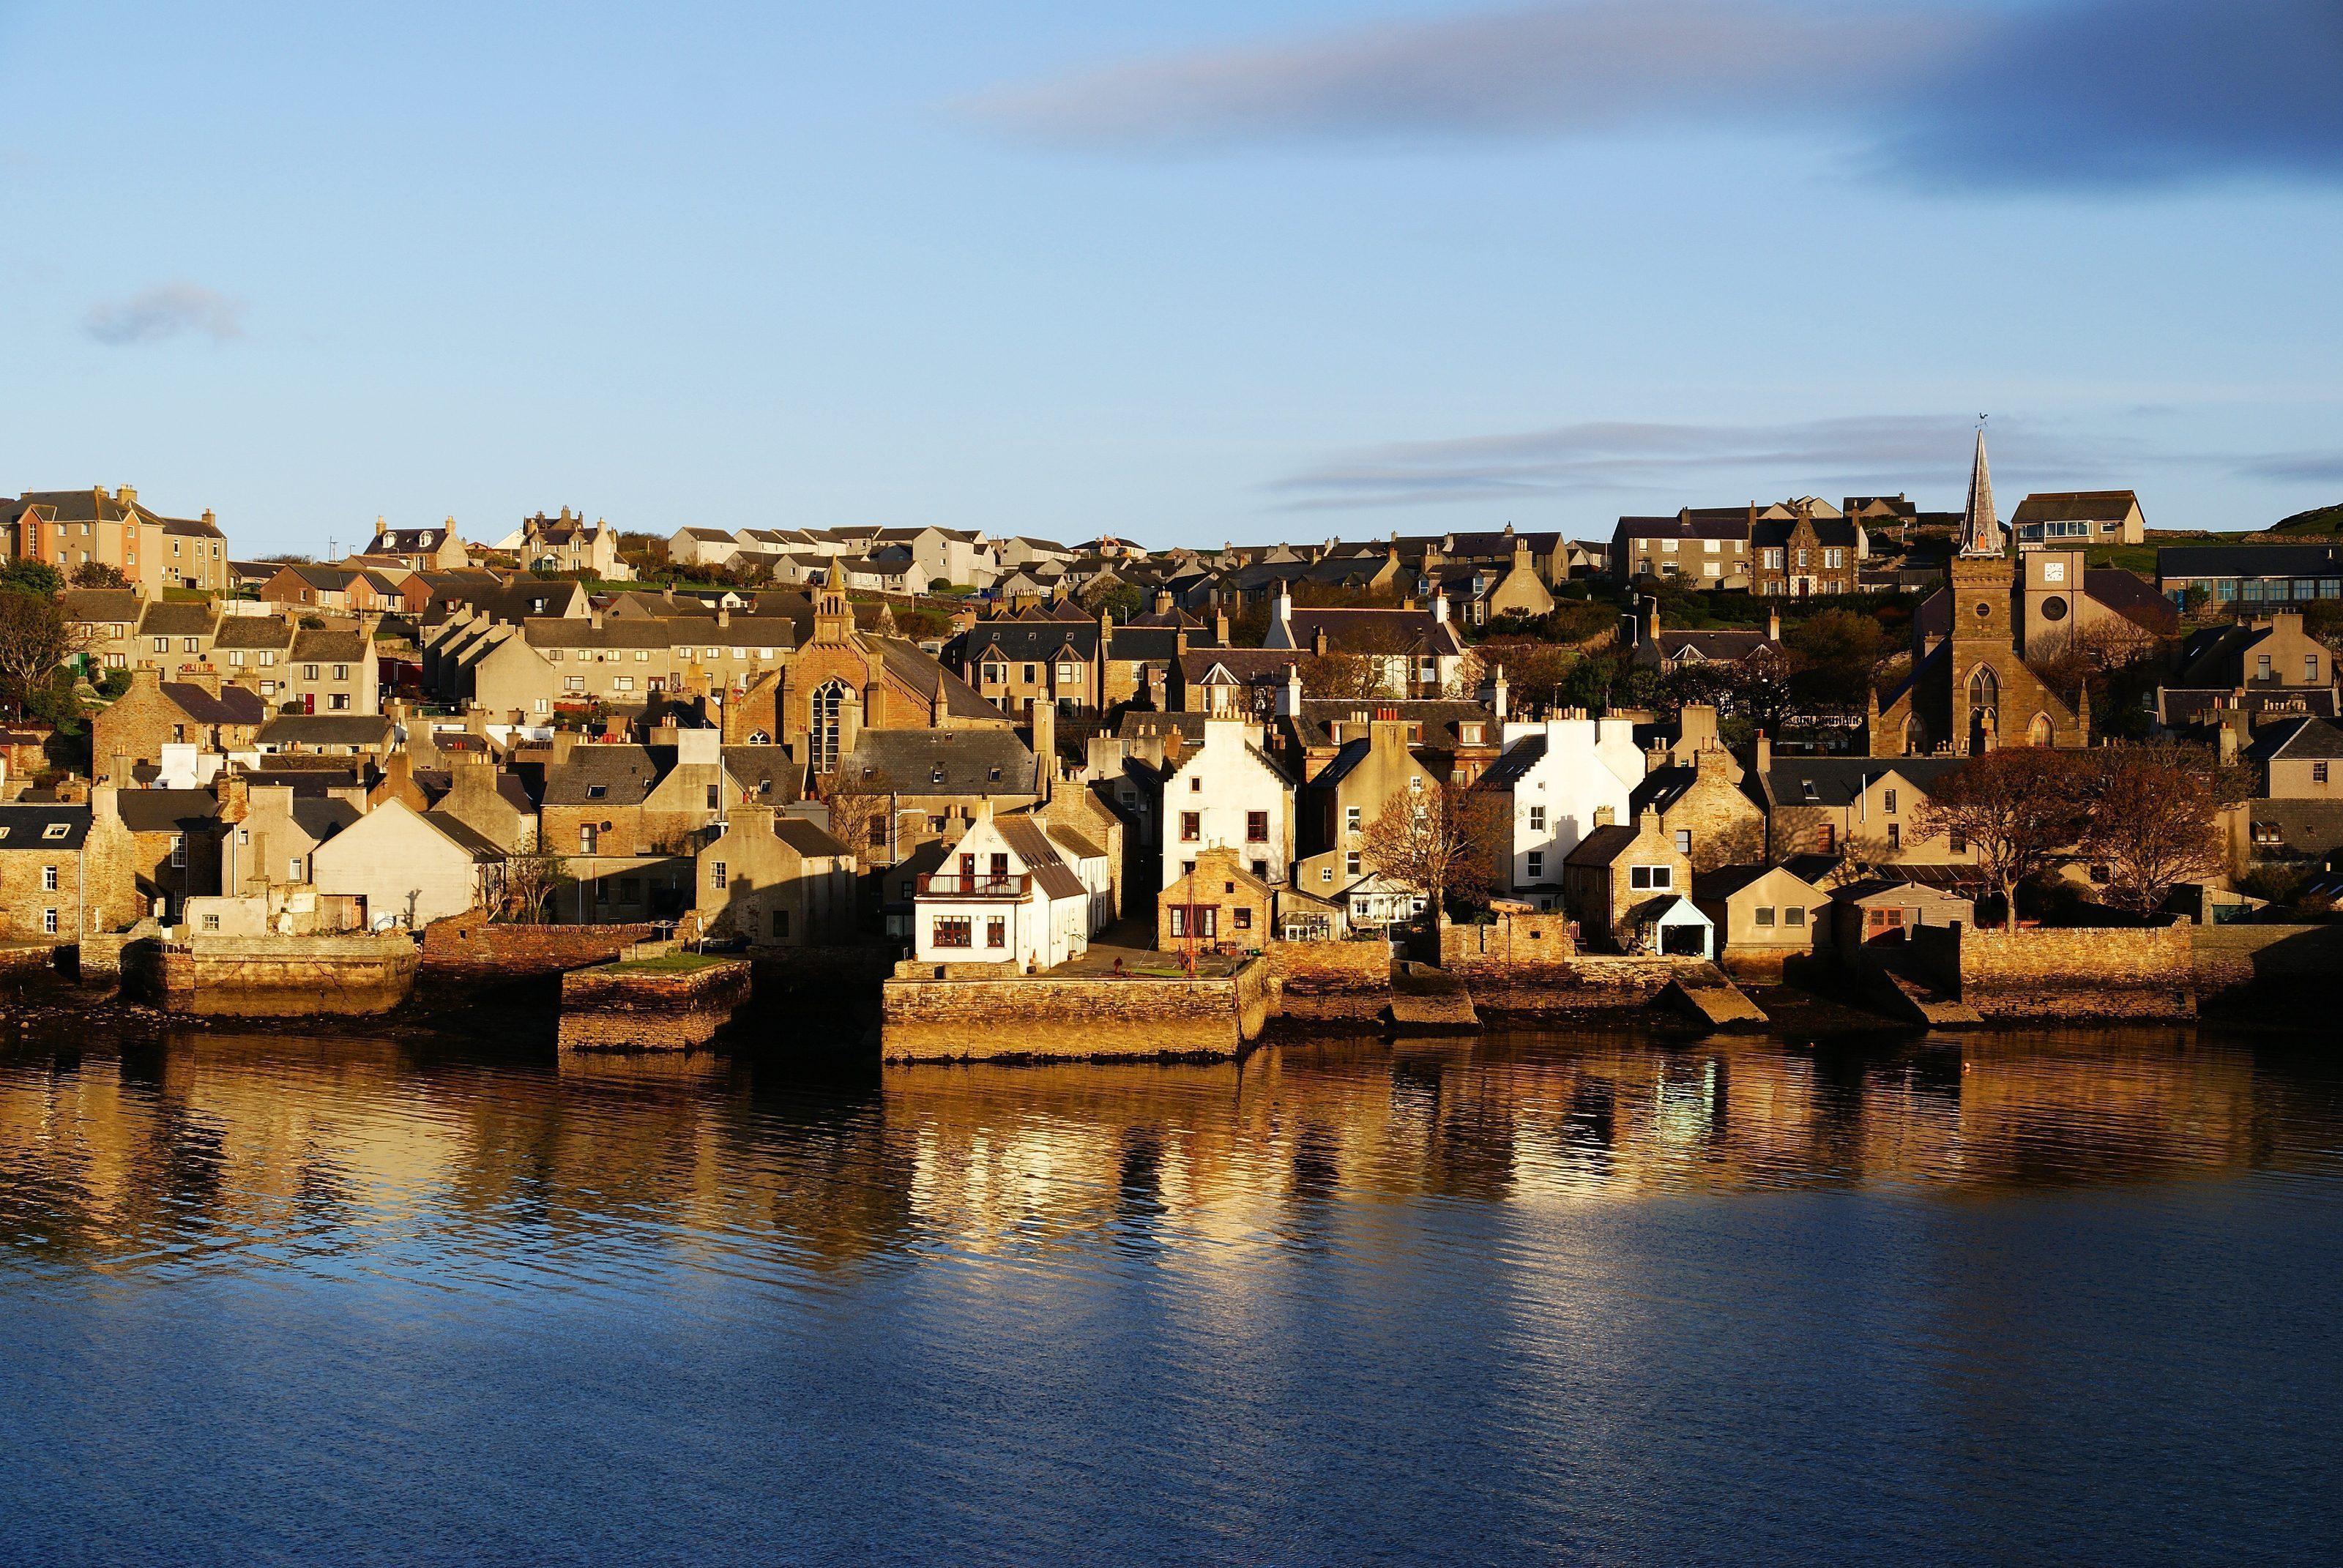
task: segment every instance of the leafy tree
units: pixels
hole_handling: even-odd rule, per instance
[[[2006,747],[1988,752],[1940,777],[1916,809],[1916,829],[1922,839],[1946,832],[1960,834],[1976,852],[1982,868],[2006,898],[2005,930],[2016,930],[2017,888],[2048,867],[2082,835],[2088,805],[2087,767],[2076,755],[2037,747]]]
[[[0,566],[0,590],[36,596],[53,596],[63,589],[65,580],[55,568],[42,561],[26,558],[15,558]]]
[[[22,590],[0,592],[0,699],[21,712],[65,658],[86,645],[85,638],[65,620],[61,605],[52,597]]]
[[[1126,622],[1138,616],[1147,613],[1150,597],[1136,584],[1117,580],[1101,589],[1093,590],[1083,595],[1083,603],[1094,613],[1108,612],[1119,622]]]
[[[2157,910],[2179,883],[2220,875],[2227,862],[2218,820],[2220,803],[2209,774],[2181,766],[2162,748],[2111,747],[2089,754],[2083,787],[2087,808],[2082,851],[2108,867],[2107,901],[2141,915]]]
[[[88,560],[74,568],[71,578],[72,586],[76,588],[126,588],[129,585],[127,578],[117,568],[101,561]]]
[[[1495,796],[1452,783],[1440,783],[1422,790],[1396,793],[1365,827],[1360,841],[1364,859],[1388,879],[1424,898],[1437,922],[1445,919],[1445,905],[1451,897],[1471,903],[1483,902],[1497,883],[1503,831],[1507,826],[1503,807]]]
[[[1872,616],[1847,609],[1833,608],[1819,612],[1785,633],[1782,643],[1796,661],[1791,686],[1800,702],[1825,708],[1859,709],[1866,704],[1875,668],[1882,656],[1884,637],[1879,622]]]
[[[1387,679],[1387,665],[1383,659],[1355,653],[1330,652],[1322,656],[1302,655],[1297,658],[1303,692],[1308,697],[1363,700],[1393,696]]]

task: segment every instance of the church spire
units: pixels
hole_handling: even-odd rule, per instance
[[[1983,425],[1977,430],[1975,457],[1958,552],[1962,557],[1998,557],[2005,553],[2004,535],[1995,510]]]

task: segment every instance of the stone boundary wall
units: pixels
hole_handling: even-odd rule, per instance
[[[1441,933],[1440,967],[1467,980],[1484,974],[1500,978],[1561,977],[1576,953],[1569,917],[1560,913],[1529,914],[1499,913],[1493,924],[1449,925]]]
[[[183,943],[137,942],[123,951],[125,992],[158,1001],[170,1010],[217,1016],[280,1017],[374,1014],[391,1010],[408,998],[420,965],[413,940],[403,932],[383,935],[307,937],[195,937]]]
[[[2331,987],[2343,972],[2343,924],[2235,924],[2201,926],[2192,929],[2195,971],[2200,997],[2239,1001],[2247,990],[2294,990],[2308,986]]]
[[[1379,1021],[1391,999],[1390,944],[1379,941],[1271,942],[1266,945],[1261,959],[1270,1012],[1295,1022],[1355,1025]]]
[[[885,1060],[899,1061],[977,1060],[1011,1059],[1086,1060],[1195,1054],[1233,1056],[1260,1030],[1269,1010],[1274,980],[1259,960],[1227,979],[1194,980],[1132,978],[1037,976],[978,980],[892,979],[883,987],[881,1047]]]
[[[433,921],[424,930],[423,963],[431,969],[476,971],[481,975],[514,979],[545,975],[610,961],[635,943],[652,938],[655,929],[648,924],[578,925],[527,925],[490,921],[482,911],[475,910]]]
[[[1986,1019],[2164,1019],[2194,1017],[2197,980],[2191,926],[2162,928],[2019,929],[2016,932],[1963,930],[1958,934],[1959,1000]]]
[[[71,947],[37,944],[0,947],[0,976],[25,978],[64,967],[63,954]]]
[[[561,1050],[686,1050],[707,1043],[749,995],[752,968],[746,959],[730,959],[689,970],[622,970],[612,965],[575,970],[562,975],[558,1044]]]
[[[1476,1009],[1483,1013],[1523,1016],[1577,1016],[1643,1007],[1674,980],[1713,982],[1718,971],[1706,960],[1696,959],[1580,954],[1564,966],[1480,971],[1470,976],[1467,982]]]

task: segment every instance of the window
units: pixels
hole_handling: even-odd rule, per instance
[[[221,917],[216,913],[206,913],[202,918],[202,929],[207,932],[217,932],[221,928]]]
[[[1234,930],[1251,930],[1252,910],[1248,907],[1241,907],[1232,910],[1232,922]]]
[[[1248,842],[1266,842],[1268,839],[1268,813],[1264,811],[1249,811],[1246,818],[1246,838]]]
[[[1824,854],[1835,853],[1836,833],[1835,825],[1823,823],[1816,829],[1816,850]]]
[[[1542,879],[1544,875],[1544,855],[1543,851],[1529,851],[1526,857],[1528,877],[1533,879]]]
[[[1635,890],[1668,891],[1672,887],[1673,868],[1661,865],[1636,865],[1630,868],[1630,889]]]
[[[2312,763],[2312,782],[2326,785],[2329,780],[2329,763],[2322,760]]]
[[[589,799],[601,799],[607,797],[608,786],[600,784],[588,784],[587,793]]]
[[[42,880],[42,889],[45,891],[59,891],[59,869],[53,864],[43,867]]]
[[[890,819],[883,816],[874,816],[870,822],[868,831],[868,841],[870,846],[882,848],[887,844],[890,826]]]
[[[1190,789],[1192,793],[1202,793],[1203,784],[1201,776],[1191,776]]]
[[[44,910],[43,916],[43,930],[45,934],[56,934],[60,931],[58,912],[55,908]]]
[[[168,638],[158,637],[153,638],[153,651],[157,654],[166,654],[169,650]]]
[[[1844,550],[1838,548],[1828,548],[1824,550],[1824,565],[1825,568],[1838,568],[1844,566]]]
[[[1007,942],[1005,917],[994,916],[987,919],[986,947],[996,950],[1005,949]]]
[[[2308,684],[2317,684],[2318,680],[2319,658],[2315,653],[2304,656],[2304,683]]]
[[[1037,682],[1037,666],[1030,662],[1021,666],[1021,678],[1023,683],[1031,685]]]
[[[648,662],[649,656],[648,650],[638,649],[634,654],[634,659],[638,662]]]
[[[195,654],[200,651],[200,643],[198,638],[192,637],[182,638],[183,651],[189,654]]]
[[[705,804],[708,810],[718,810],[720,807],[720,785],[710,784],[705,787]]]
[[[2273,669],[2272,655],[2263,654],[2257,657],[2257,678],[2267,680],[2272,677]]]
[[[1322,866],[1321,872],[1321,879],[1322,885],[1331,885],[1333,879],[1333,870],[1331,865]]]
[[[45,840],[62,840],[66,837],[70,829],[70,825],[66,823],[51,823],[44,827],[43,837]]]
[[[1345,808],[1345,833],[1355,835],[1362,831],[1363,808],[1355,806]]]
[[[175,868],[185,868],[187,863],[185,835],[174,833],[169,838],[169,864]]]
[[[989,684],[1000,684],[1006,679],[1006,666],[999,663],[987,663],[981,666],[982,679]]]
[[[1352,877],[1356,877],[1362,874],[1362,856],[1360,851],[1348,851],[1345,856],[1345,874]]]
[[[939,949],[972,949],[972,919],[969,917],[936,917],[932,924],[932,946]]]
[[[549,713],[551,705],[549,699],[540,697],[533,700],[533,711],[540,715]],[[263,682],[263,695],[268,694],[269,683]]]
[[[614,690],[620,692],[631,692],[634,689],[634,679],[630,677],[620,676],[614,678]]]
[[[1250,864],[1250,870],[1256,879],[1266,881],[1270,879],[1269,863],[1264,859],[1254,859]],[[1231,884],[1228,890],[1233,892],[1235,888]]]
[[[118,669],[126,668],[126,654],[109,652],[105,655],[105,668]]]
[[[584,677],[579,676],[568,676],[563,678],[563,689],[565,692],[583,692],[585,686]]]
[[[622,904],[638,905],[641,902],[641,879],[633,877],[621,877],[618,882],[618,901]]]
[[[1761,906],[1754,910],[1754,922],[1758,928],[1772,927],[1775,924],[1775,909],[1770,906]]]
[[[349,693],[331,693],[328,698],[328,709],[332,711],[347,711],[351,705],[351,698]]]
[[[303,858],[296,856],[288,859],[288,880],[297,882],[303,879]]]
[[[1543,806],[1533,806],[1529,811],[1529,829],[1534,832],[1544,832],[1546,828],[1546,808]]]
[[[1896,789],[1891,788],[1885,790],[1883,797],[1884,810],[1886,815],[1893,816],[1898,813],[1898,798]]]
[[[276,653],[272,650],[261,650],[258,663],[264,668],[274,667]]]
[[[1951,852],[1957,854],[1966,853],[1969,847],[1964,832],[1958,829],[1950,829],[1947,834],[1948,849]]]
[[[1197,841],[1201,836],[1201,812],[1183,812],[1181,817],[1181,837],[1183,841]]]
[[[1803,569],[1807,568],[1810,563],[1810,552],[1807,548],[1802,548],[1795,551],[1795,563],[1798,568]]]
[[[1784,908],[1783,912],[1784,924],[1788,927],[1800,928],[1805,927],[1807,912],[1804,907],[1793,906]]]
[[[598,841],[598,828],[592,824],[582,824],[578,830],[578,846],[580,853],[590,855],[597,853]]]
[[[1674,834],[1675,848],[1679,853],[1689,854],[1692,847],[1692,832],[1688,829],[1679,829]]]
[[[303,668],[303,678],[314,682],[319,678],[319,666],[315,664],[306,664]]]
[[[1889,822],[1886,830],[1886,846],[1891,850],[1899,850],[1901,847],[1901,824],[1896,822]]]
[[[1763,567],[1768,569],[1776,570],[1782,569],[1784,563],[1784,551],[1778,548],[1767,548],[1763,550],[1761,558]]]
[[[1056,666],[1056,678],[1061,687],[1074,684],[1080,678],[1080,667],[1074,663],[1061,662]]]
[[[728,863],[721,860],[711,862],[711,884],[717,890],[726,889],[729,884],[729,869]]]

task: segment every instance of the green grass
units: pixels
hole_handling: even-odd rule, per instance
[[[708,954],[678,950],[652,958],[622,961],[610,966],[613,972],[688,972],[715,966],[729,960],[726,955]]]
[[[2151,544],[2132,545],[2116,544],[2087,547],[2087,565],[2090,567],[2112,567],[2127,569],[2151,579],[2156,576],[2157,546]]]

